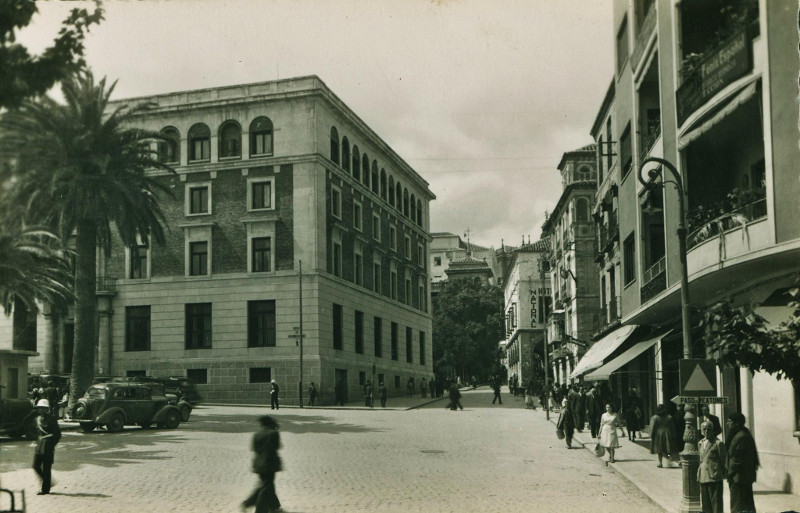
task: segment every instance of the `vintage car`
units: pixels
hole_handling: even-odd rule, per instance
[[[20,399],[0,398],[0,432],[5,433],[13,438],[19,438],[23,437],[33,440],[37,438],[38,434],[38,430],[36,426],[36,414],[30,400],[26,399]]]
[[[171,390],[166,388],[161,379],[147,376],[135,376],[131,377],[113,377],[106,381],[117,382],[139,383],[149,386],[153,396],[159,395],[163,395],[167,397],[169,404],[177,406],[180,412],[182,421],[186,422],[189,420],[193,407],[178,390]]]
[[[179,397],[193,405],[200,403],[202,399],[197,390],[195,383],[189,378],[181,376],[172,376],[174,377],[157,378],[165,387],[167,393],[174,393]]]
[[[129,382],[110,382],[91,385],[83,397],[71,409],[71,419],[80,423],[81,428],[88,433],[103,424],[109,432],[118,432],[126,425],[138,425],[145,429],[154,424],[171,429],[177,428],[181,420],[181,412],[177,406],[169,403],[168,399],[162,392],[160,395],[154,394],[152,388],[144,384]]]

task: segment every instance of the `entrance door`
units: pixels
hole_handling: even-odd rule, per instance
[[[341,383],[345,384],[342,389],[344,395],[343,400],[345,403],[348,402],[348,392],[349,386],[347,376],[347,370],[343,369],[335,369],[335,384]]]

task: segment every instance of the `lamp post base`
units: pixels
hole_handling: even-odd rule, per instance
[[[702,509],[700,499],[700,487],[697,475],[699,464],[699,454],[695,451],[685,451],[680,453],[680,460],[682,468],[683,490],[683,494],[680,509],[680,513],[702,513]]]

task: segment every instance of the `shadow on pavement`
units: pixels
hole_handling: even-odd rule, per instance
[[[58,496],[80,497],[103,498],[112,498],[112,496],[103,494],[81,493],[76,493],[54,492],[50,492],[49,495]]]
[[[380,432],[385,430],[369,428],[360,425],[338,422],[329,417],[318,415],[297,415],[289,413],[285,414],[279,410],[269,413],[280,425],[280,431],[299,434],[308,433],[332,434],[369,432]],[[252,416],[244,415],[216,415],[212,414],[199,416],[188,423],[182,424],[180,429],[195,431],[200,431],[226,433],[253,433],[259,429],[258,418],[264,413],[254,412]]]

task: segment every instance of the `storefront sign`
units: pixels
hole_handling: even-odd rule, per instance
[[[750,49],[747,31],[742,31],[730,39],[724,45],[701,62],[698,71],[686,79],[676,93],[678,124],[680,125],[696,110],[730,83],[748,72],[751,68]]]
[[[724,396],[714,397],[701,397],[683,396],[679,396],[679,404],[688,404],[692,405],[699,404],[729,404],[729,398]]]

